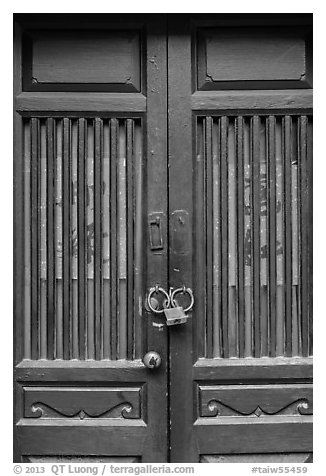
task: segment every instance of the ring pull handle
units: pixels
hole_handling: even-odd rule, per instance
[[[171,302],[169,294],[161,287],[159,285],[155,285],[155,287],[150,288],[147,298],[147,303],[148,307],[153,313],[158,314],[162,314],[164,311],[164,309],[170,307]],[[164,294],[166,299],[164,299],[164,306],[161,310],[152,308],[151,299],[155,293],[156,294],[160,293],[160,292]]]
[[[174,308],[178,307],[178,305],[175,299],[175,296],[180,293],[184,294],[188,294],[190,298],[190,303],[188,307],[184,309],[184,312],[187,312],[192,309],[192,308],[194,304],[194,296],[192,290],[189,288],[187,288],[184,286],[181,287],[176,289],[171,293],[171,303]]]

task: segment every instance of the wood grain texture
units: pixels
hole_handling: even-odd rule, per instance
[[[100,112],[104,113],[121,112],[139,113],[146,111],[146,97],[140,93],[82,93],[52,92],[51,93],[23,92],[15,97],[15,107],[18,112],[24,115],[28,115],[50,111],[54,113],[59,113],[63,111],[68,112],[71,114],[83,111],[87,111],[89,114],[94,116]]]
[[[232,451],[236,453],[248,453],[253,450],[260,453],[269,452],[311,452],[312,430],[312,416],[299,416],[295,420],[293,416],[284,417],[281,422],[280,417],[274,416],[267,421],[258,419],[257,423],[253,424],[251,416],[243,419],[240,424],[239,419],[230,418],[230,421],[216,425],[208,418],[203,418],[196,421],[194,425],[194,431],[197,437],[199,453],[203,454],[216,453],[225,453],[229,452],[230,446],[230,441],[232,441]]]
[[[206,195],[206,204],[205,208],[206,218],[206,233],[207,237],[206,250],[206,334],[206,354],[209,358],[213,356],[213,275],[213,236],[214,232],[213,209],[213,162],[212,137],[213,121],[211,117],[207,117],[205,123],[205,173]]]
[[[249,111],[254,109],[259,111],[281,109],[298,111],[307,110],[311,110],[312,106],[312,90],[266,90],[254,91],[214,91],[210,92],[200,91],[193,93],[191,99],[192,109],[196,111],[217,111],[232,110],[236,113],[245,110]]]
[[[269,261],[268,265],[269,275],[269,296],[270,334],[269,345],[271,357],[275,357],[276,353],[276,258],[276,245],[277,247],[276,238],[276,174],[275,151],[276,144],[275,137],[275,117],[269,116],[267,124],[267,156],[268,170],[267,174],[268,178],[268,230],[269,236],[268,240],[269,252]]]
[[[127,361],[84,361],[78,360],[72,363],[69,361],[60,360],[50,361],[31,361],[24,360],[15,368],[16,378],[18,382],[36,382],[42,380],[49,382],[76,382],[80,381],[85,382],[89,382],[90,374],[92,375],[92,382],[103,382],[107,381],[126,382],[145,382],[147,378],[146,375],[146,369],[141,360]]]
[[[184,210],[188,212],[190,231],[195,225],[193,195],[193,169],[196,159],[195,150],[194,124],[192,120],[190,100],[191,88],[191,27],[188,21],[181,21],[177,16],[171,18],[169,25],[168,50],[169,94],[168,104],[169,114],[169,182],[170,193],[169,208],[170,215],[176,210]],[[201,321],[200,328],[203,328],[203,321],[205,317],[205,307],[199,307],[200,300],[192,312],[192,318],[185,324],[176,329],[170,329],[170,377],[171,381],[170,392],[171,447],[170,462],[193,462],[198,460],[195,437],[192,426],[193,420],[193,386],[191,374],[191,369],[198,348],[193,348],[194,342],[194,337],[197,333],[197,322]],[[204,267],[196,265],[196,272],[193,268],[193,252],[183,254],[171,253],[169,263],[170,286],[176,288],[184,285],[192,289],[198,278],[195,274]],[[197,236],[195,242],[190,234],[189,249],[198,245]],[[196,297],[205,292],[202,287]],[[200,257],[205,260],[205,252]],[[198,217],[202,223],[202,218],[196,216],[196,221]],[[204,282],[206,277],[203,272]],[[205,300],[201,297],[201,303]],[[202,202],[204,197],[199,198]]]
[[[103,162],[103,121],[97,117],[94,122],[94,304],[95,326],[95,359],[100,360],[103,356],[103,297],[102,274],[102,250],[103,238],[102,213],[103,215],[102,206],[103,182],[102,174]]]
[[[160,318],[145,310],[144,298],[150,287],[158,283],[166,289],[168,288],[168,253],[167,222],[162,224],[162,237],[165,248],[156,252],[151,251],[148,233],[140,235],[141,231],[146,229],[146,215],[157,212],[161,212],[167,217],[168,164],[167,141],[167,32],[166,28],[167,20],[166,15],[159,15],[148,25],[147,34],[147,49],[145,58],[147,70],[147,116],[143,123],[146,134],[143,141],[137,145],[139,151],[143,147],[145,156],[137,155],[135,180],[136,184],[136,197],[141,199],[136,206],[136,239],[142,236],[135,250],[135,257],[138,268],[138,272],[135,299],[136,323],[137,328],[136,337],[138,341],[136,351],[143,357],[146,352],[153,349],[160,354],[162,361],[160,368],[155,371],[148,380],[147,419],[149,425],[143,453],[143,461],[158,462],[167,461],[168,457],[168,406],[166,397],[168,390],[167,372],[168,366],[168,342],[166,325],[162,327],[153,325],[164,321]],[[142,163],[144,169],[140,175]],[[143,177],[143,186],[141,186],[141,177]],[[146,214],[143,213],[146,206]],[[140,343],[139,337],[143,338]]]
[[[239,83],[241,83],[240,87],[244,87],[257,89],[264,88],[264,82],[274,82],[273,88],[277,87],[277,82],[283,81],[287,82],[291,81],[291,86],[300,87],[300,82],[304,82],[309,74],[306,70],[306,55],[308,38],[303,34],[302,30],[295,30],[290,27],[285,29],[281,27],[276,28],[270,27],[252,29],[239,27],[235,30],[224,28],[199,30],[199,42],[204,44],[198,46],[199,55],[204,55],[204,59],[198,58],[198,85],[200,89],[212,87],[227,87],[227,82],[234,83],[233,89],[239,89]],[[249,83],[254,82],[254,87]],[[222,82],[223,86],[218,85]]]
[[[142,257],[139,248],[143,233],[140,208],[142,204],[143,170],[141,140],[142,130],[139,120],[98,118],[58,119],[52,117],[45,119],[32,118],[26,121],[24,129],[24,164],[26,177],[24,191],[25,222],[28,227],[24,246],[25,258],[25,339],[26,359],[32,356],[29,349],[33,338],[34,348],[33,359],[80,358],[126,358],[128,348],[129,358],[134,358],[133,345],[140,347],[141,339],[137,328],[137,339],[133,343],[134,296],[133,292],[134,252],[137,257],[137,274],[141,268]],[[134,217],[137,208],[137,239],[133,240]],[[137,176],[137,197],[132,193],[135,172]],[[116,291],[115,282],[125,287],[124,294]],[[127,170],[127,155],[129,180],[127,187],[127,175],[114,172]],[[119,355],[116,348],[118,334],[120,338]],[[117,312],[120,316],[120,327],[116,326]],[[129,265],[128,289],[126,267],[128,261]],[[110,293],[116,298],[111,304]],[[105,132],[105,159],[104,154],[104,128]],[[115,206],[119,202],[119,214]]]
[[[284,171],[284,226],[283,224],[285,248],[284,253],[285,297],[285,355],[289,357],[292,353],[292,342],[291,338],[292,332],[292,223],[291,210],[292,202],[291,189],[292,173],[291,169],[292,159],[292,146],[291,142],[292,130],[292,120],[290,116],[285,116],[282,127],[283,129],[283,149]]]
[[[311,462],[312,453],[260,453],[262,454],[252,453],[254,454],[220,455],[202,455],[200,459],[200,463],[265,463],[263,464],[272,463],[306,463]]]
[[[307,273],[308,258],[305,214],[299,216],[299,211],[311,206],[307,176],[307,159],[297,160],[300,155],[300,143],[306,158],[307,127],[297,136],[297,126],[309,116],[278,115],[262,116],[255,115],[234,117],[222,116],[197,117],[195,185],[196,209],[196,300],[203,317],[198,323],[197,343],[201,356],[213,357],[269,356],[284,355],[291,356],[302,355],[301,349],[303,341],[308,334],[303,316],[308,313],[297,303],[301,292],[307,307],[308,276],[298,281],[299,257],[298,250],[299,242],[305,251],[301,252],[302,272]],[[298,175],[303,177],[298,188]],[[205,322],[205,328],[200,329],[201,322]],[[301,230],[297,227],[301,219]],[[223,336],[220,340],[218,328]],[[205,349],[201,340],[205,339]]]
[[[31,354],[33,359],[37,359],[39,356],[39,344],[38,340],[39,320],[39,260],[39,212],[39,171],[40,149],[40,134],[39,119],[31,119],[31,188],[30,192],[31,196],[30,200],[31,206],[31,297]]]
[[[47,129],[46,133],[47,143],[47,149],[46,153],[47,157],[47,165],[46,169],[47,181],[47,229],[46,233],[47,247],[47,322],[47,339],[46,343],[47,351],[47,359],[54,359],[55,333],[55,243],[54,238],[55,204],[55,195],[54,191],[55,181],[55,122],[51,117],[47,122]]]
[[[84,118],[78,120],[78,192],[78,212],[78,283],[78,308],[79,334],[78,338],[79,344],[79,355],[80,359],[85,359],[86,341],[86,274],[87,252],[86,239],[87,241],[86,222],[86,213],[85,209],[86,197],[86,169],[87,139],[87,124]]]
[[[228,195],[229,191],[228,184],[228,131],[228,118],[224,115],[221,119],[220,148],[220,168],[221,180],[220,184],[221,192],[221,299],[222,319],[223,357],[225,358],[229,357],[228,307],[229,303],[229,268],[228,263],[229,253],[228,206]]]
[[[237,260],[238,310],[238,322],[239,342],[238,346],[239,352],[239,358],[244,357],[245,353],[245,294],[244,289],[245,271],[244,248],[245,244],[244,235],[245,212],[244,201],[244,122],[243,117],[237,117],[236,126],[236,171],[237,191],[236,195],[237,203],[237,245],[238,253]]]
[[[281,385],[273,384],[266,385],[219,385],[213,386],[199,385],[198,406],[198,414],[202,417],[210,417],[215,418],[217,423],[222,418],[232,416],[239,418],[250,416],[257,418],[263,416],[267,418],[273,415],[310,415],[313,413],[312,394],[312,385],[296,384]]]
[[[121,91],[139,91],[141,86],[140,41],[139,31],[94,31],[90,30],[84,31],[46,31],[36,30],[29,33],[30,51],[27,51],[23,60],[25,64],[25,71],[30,71],[31,77],[24,77],[25,89],[56,90],[55,86],[66,85],[63,89],[68,90],[81,89],[90,90],[92,84],[112,85],[108,89],[114,90],[119,86]],[[77,85],[84,85],[78,89]]]
[[[76,419],[82,420],[110,418],[142,418],[141,406],[142,396],[142,389],[139,387],[125,387],[121,388],[117,387],[106,388],[100,387],[67,387],[63,388],[57,387],[35,387],[32,386],[23,388],[25,406],[24,407],[24,418],[44,419],[48,418],[55,419]]]
[[[312,358],[262,358],[240,359],[199,359],[193,367],[193,378],[196,380],[215,380],[222,379],[226,381],[236,380],[239,382],[245,382],[248,380],[262,380],[267,379],[271,382],[276,380],[285,382],[297,379],[307,381],[312,378]]]
[[[58,455],[82,455],[93,454],[121,456],[137,455],[141,455],[143,451],[144,440],[146,435],[146,424],[140,420],[122,420],[117,419],[109,423],[104,420],[95,422],[89,421],[80,422],[76,421],[57,420],[55,425],[51,420],[47,419],[37,421],[30,419],[21,419],[16,426],[18,442],[22,455],[34,454],[43,455],[60,454]]]
[[[31,455],[29,456],[23,456],[23,462],[38,463],[38,464],[47,463],[77,463],[81,464],[92,463],[120,463],[124,464],[129,463],[137,463],[141,462],[141,457],[129,456],[126,457],[122,456],[118,457],[110,456],[77,456],[61,456],[57,455],[49,456],[41,456]]]

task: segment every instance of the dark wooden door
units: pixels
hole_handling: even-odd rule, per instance
[[[165,16],[66,15],[16,16],[15,39],[15,330],[16,341],[15,372],[16,437],[15,460],[35,462],[64,461],[167,461],[167,329],[154,325],[144,306],[146,291],[154,282],[167,287],[167,186],[166,31]],[[141,362],[144,354],[153,348],[161,354],[162,366],[154,373]],[[161,245],[152,252],[146,218],[152,216],[154,242],[156,238],[156,214],[159,210]]]
[[[307,461],[311,456],[312,252],[311,192],[312,182],[312,138],[311,19],[309,15],[203,15],[53,15],[16,15],[15,36],[15,387],[15,461],[61,461],[172,462]],[[165,289],[191,287],[196,300],[188,322],[167,328],[164,316],[150,312],[146,303],[149,290],[157,284]],[[160,367],[149,370],[142,361],[147,351],[156,351],[161,357]],[[188,306],[187,295],[179,292],[177,301]]]
[[[171,18],[168,40],[169,102],[169,120],[170,254],[169,269],[170,287],[184,285],[194,290],[195,304],[188,323],[170,329],[171,461],[198,462],[282,462],[310,461],[312,448],[312,390],[311,386],[312,322],[312,261],[311,257],[312,231],[311,189],[312,185],[312,147],[311,18],[304,16],[253,15],[195,16]],[[173,215],[183,213],[176,227]]]

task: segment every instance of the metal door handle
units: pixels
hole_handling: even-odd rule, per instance
[[[150,369],[154,369],[158,368],[161,364],[161,358],[159,354],[157,352],[153,351],[148,351],[143,358],[143,362],[146,367]]]
[[[161,287],[159,285],[155,285],[157,286],[150,288],[147,298],[147,303],[148,307],[153,313],[160,314],[164,312],[164,309],[169,307],[171,303],[170,297],[168,293]],[[160,309],[154,309],[152,305],[151,299],[152,299],[154,294],[156,294],[160,293],[160,292],[164,294],[166,298],[163,303],[164,308]]]
[[[185,313],[192,309],[192,308],[194,304],[194,296],[192,291],[191,288],[187,288],[184,286],[173,290],[173,288],[170,288],[170,300],[173,307],[178,307],[178,304],[175,299],[175,296],[180,293],[184,294],[188,294],[190,298],[190,302],[187,308],[183,309]]]

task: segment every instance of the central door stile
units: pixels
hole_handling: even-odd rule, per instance
[[[155,15],[147,28],[148,33],[147,52],[147,113],[146,136],[147,176],[145,180],[147,187],[146,221],[143,225],[146,230],[146,252],[147,266],[146,285],[147,293],[152,286],[158,284],[164,288],[168,287],[168,256],[167,217],[168,203],[167,192],[168,188],[167,165],[167,50],[166,15]],[[144,310],[147,323],[147,335],[144,340],[144,347],[142,351],[142,358],[149,351],[157,352],[160,356],[162,361],[159,368],[153,370],[147,369],[149,374],[147,394],[151,396],[148,402],[148,420],[151,424],[151,428],[148,432],[148,438],[145,442],[143,460],[147,462],[168,462],[168,375],[168,343],[167,330],[161,315],[154,314],[148,310]],[[161,226],[162,247],[158,249],[152,249],[150,240],[149,217],[157,213],[162,217]],[[144,309],[144,302],[139,304]]]
[[[189,21],[181,22],[178,16],[171,16],[169,20],[168,55],[168,68],[169,152],[169,219],[172,224],[172,218],[182,211],[175,226],[170,226],[169,282],[171,287],[176,288],[183,286],[193,288],[192,277],[192,202],[193,185],[192,180],[193,161],[192,154],[192,120],[190,103],[191,93],[191,44],[190,25]],[[170,443],[170,462],[197,462],[193,427],[193,381],[191,373],[194,361],[193,340],[193,334],[196,324],[191,317],[187,322],[179,326],[171,326],[170,333],[170,412],[171,430]]]

